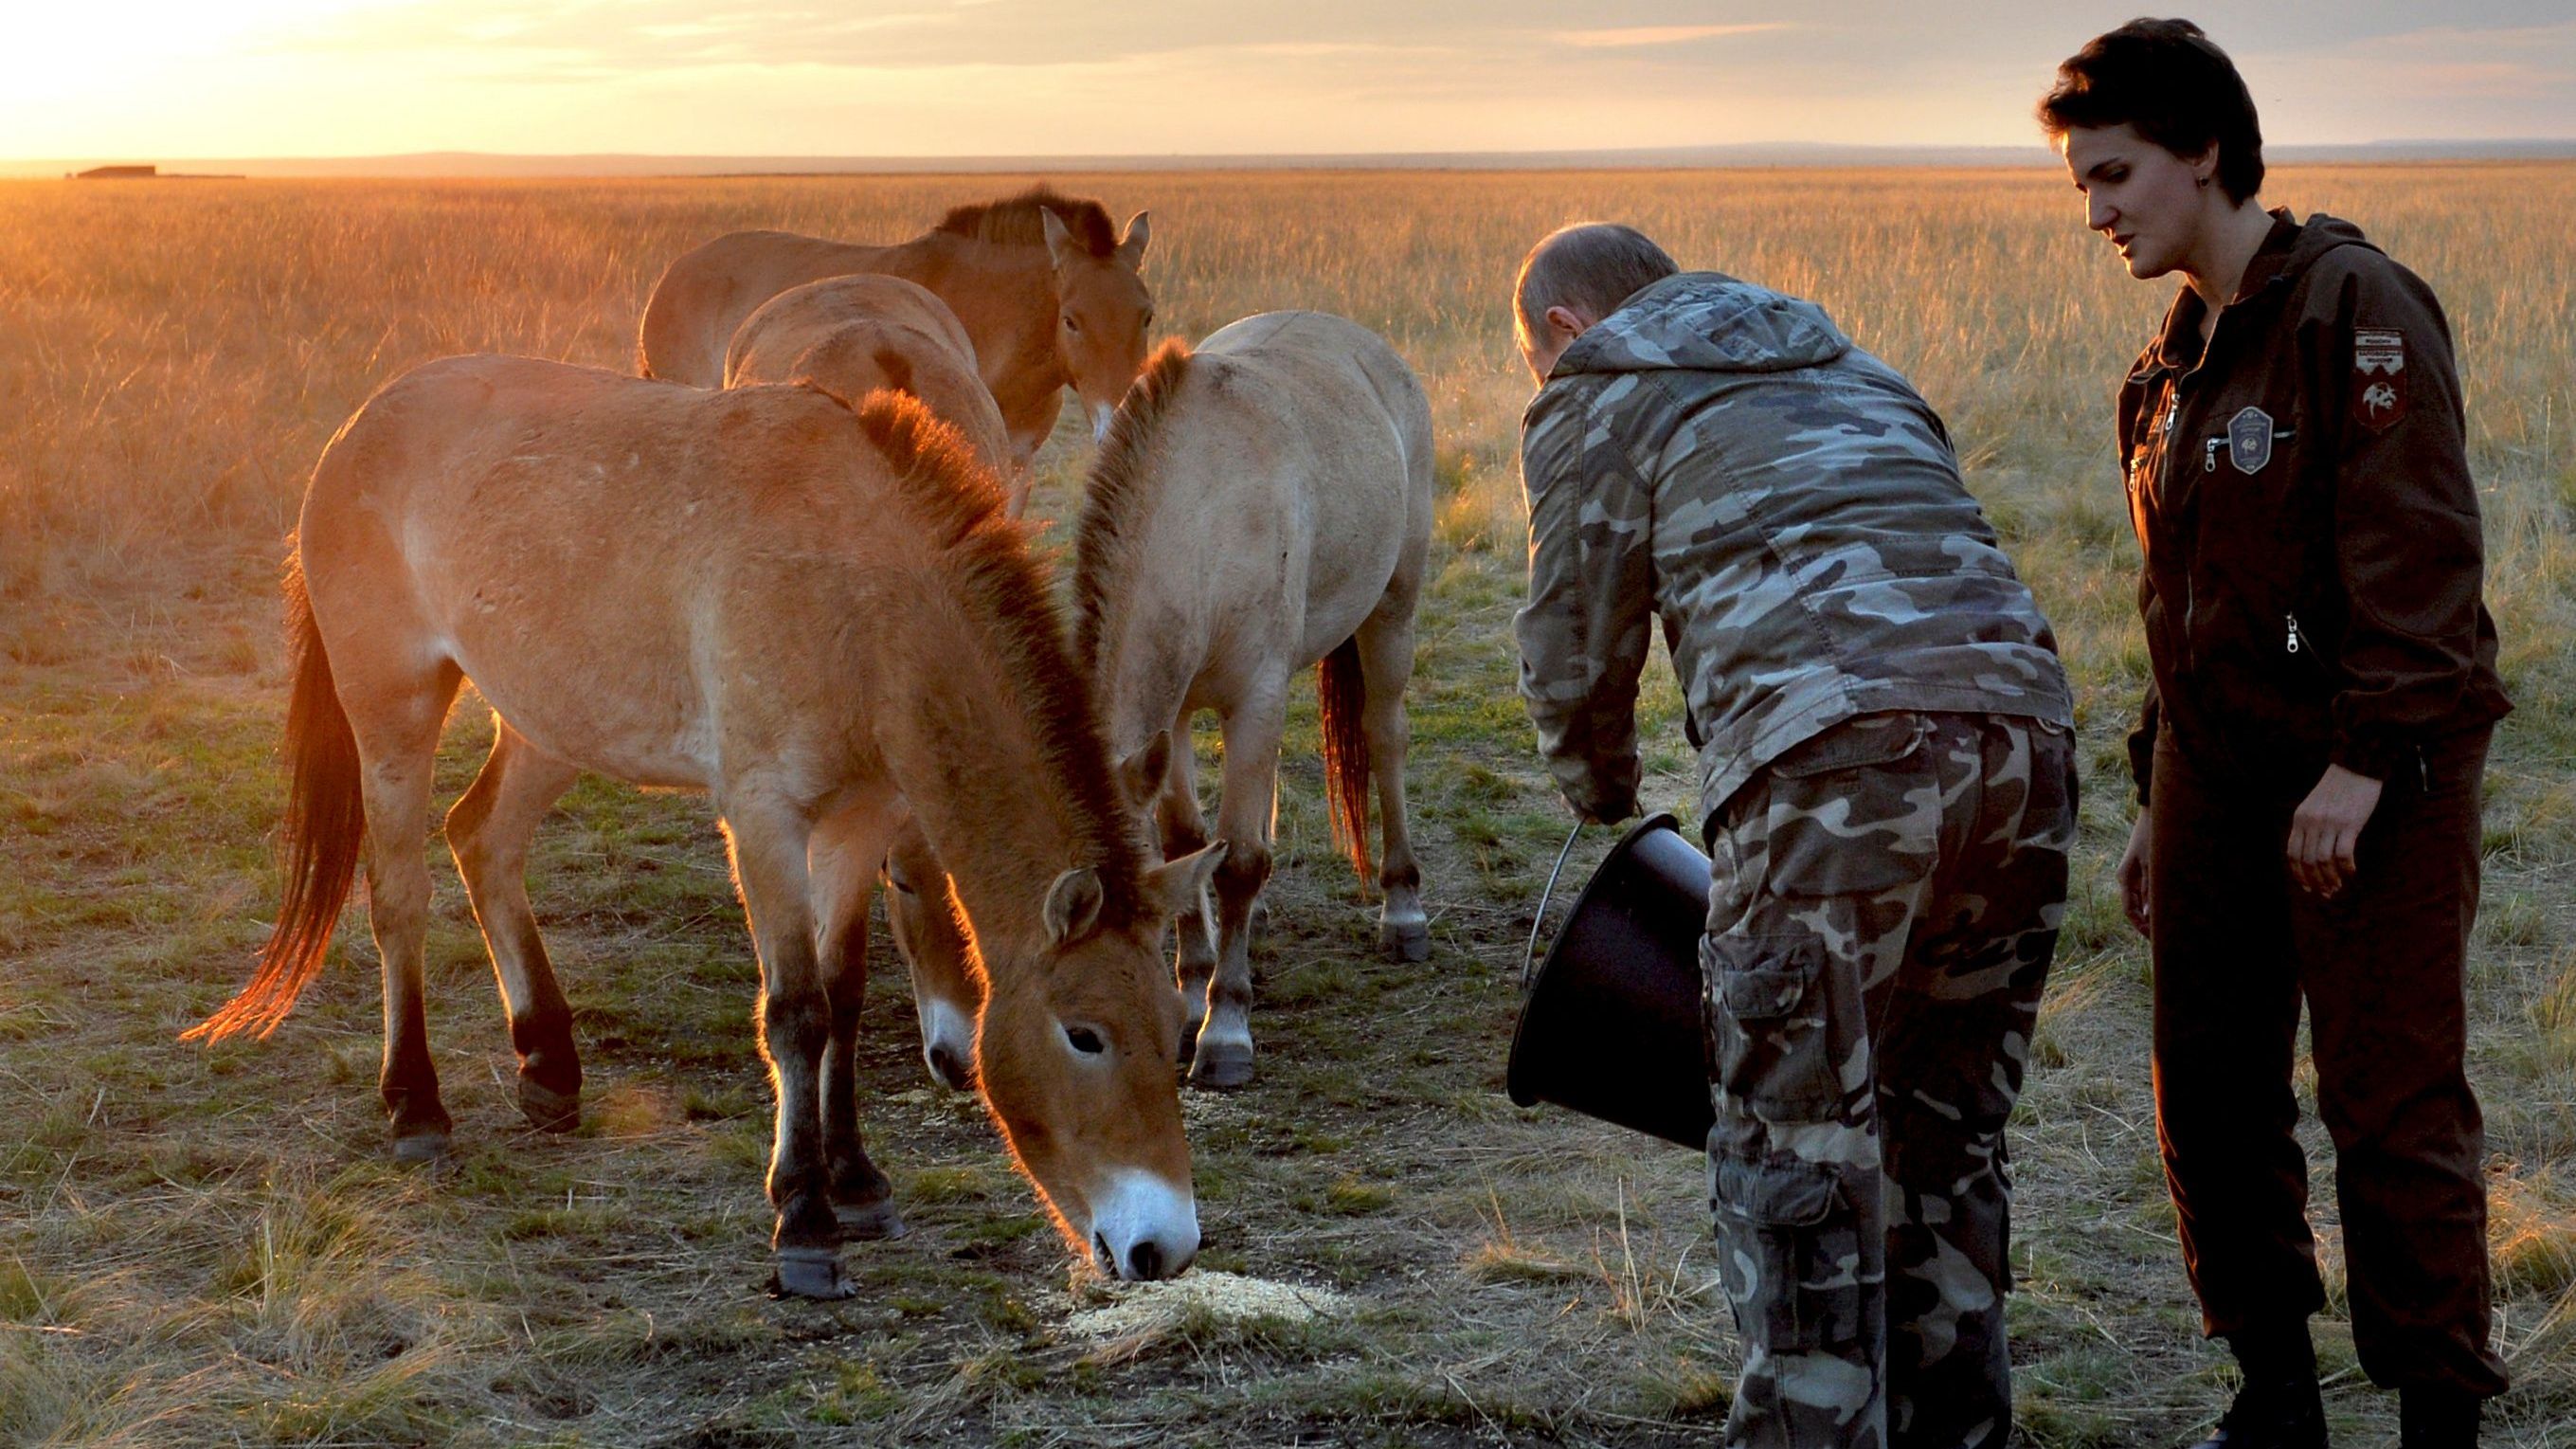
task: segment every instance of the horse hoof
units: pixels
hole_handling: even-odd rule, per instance
[[[775,1270],[768,1289],[772,1297],[791,1297],[825,1301],[844,1300],[855,1296],[856,1289],[841,1271],[836,1250],[822,1248],[781,1248],[775,1252]]]
[[[1177,1064],[1184,1069],[1189,1068],[1193,1063],[1196,1053],[1197,1023],[1185,1023],[1180,1036],[1177,1057]]]
[[[1426,922],[1382,923],[1380,947],[1391,961],[1409,964],[1426,961],[1430,953],[1431,943]]]
[[[437,1163],[447,1158],[452,1151],[451,1136],[443,1130],[413,1134],[397,1138],[393,1146],[393,1155],[397,1163],[417,1166]]]
[[[579,1092],[559,1093],[530,1078],[521,1077],[517,1087],[518,1103],[526,1120],[538,1130],[551,1133],[571,1133],[579,1126]]]
[[[891,1198],[884,1198],[872,1204],[842,1208],[838,1214],[839,1236],[844,1241],[887,1241],[905,1237],[910,1230]]]
[[[1192,1062],[1188,1079],[1191,1086],[1205,1090],[1226,1090],[1245,1086],[1254,1078],[1253,1049],[1248,1043],[1215,1043],[1202,1050]]]

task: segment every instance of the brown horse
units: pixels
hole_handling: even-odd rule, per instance
[[[735,232],[703,244],[669,264],[648,301],[639,331],[638,362],[642,374],[712,388],[720,385],[733,332],[764,301],[802,282],[859,272],[888,273],[916,282],[939,296],[959,318],[972,341],[979,370],[1007,421],[1018,464],[1024,469],[1052,430],[1064,386],[1075,388],[1098,435],[1142,363],[1154,305],[1139,272],[1151,230],[1142,211],[1119,233],[1097,201],[1068,199],[1042,187],[1004,200],[952,209],[931,233],[888,246],[852,244],[776,231]]]
[[[855,406],[871,391],[910,392],[963,436],[981,463],[1003,475],[1014,471],[1014,454],[1000,410],[977,372],[973,345],[952,311],[928,290],[901,278],[879,274],[854,274],[801,285],[770,299],[739,326],[728,347],[723,386],[803,381]],[[1025,474],[1011,489],[1009,512],[1018,517],[1025,501]]]
[[[1383,837],[1381,947],[1400,960],[1424,960],[1430,944],[1408,833],[1402,773],[1409,734],[1402,696],[1413,665],[1413,620],[1433,519],[1433,444],[1426,398],[1412,371],[1380,336],[1339,316],[1281,311],[1242,319],[1211,335],[1196,352],[1167,343],[1123,403],[1092,473],[1075,539],[1076,653],[1100,689],[1113,746],[1131,754],[1131,796],[1154,812],[1165,853],[1177,857],[1205,843],[1188,742],[1191,718],[1205,708],[1219,713],[1224,739],[1214,953],[1198,901],[1182,913],[1177,972],[1196,1038],[1191,1082],[1215,1088],[1251,1078],[1249,918],[1270,870],[1277,767],[1291,676],[1314,663],[1333,833],[1365,880],[1369,783],[1375,778]]]
[[[803,1296],[845,1296],[834,1242],[901,1227],[857,1128],[852,1040],[862,999],[870,880],[908,810],[939,854],[965,915],[964,953],[986,989],[977,1046],[989,1110],[1062,1231],[1122,1278],[1178,1272],[1199,1235],[1173,1073],[1180,1015],[1159,961],[1162,921],[1204,881],[1213,856],[1153,866],[1117,784],[1087,685],[1066,654],[1045,570],[958,437],[911,398],[878,393],[857,409],[800,386],[704,391],[538,360],[484,356],[427,363],[379,390],[325,449],[305,499],[289,607],[297,659],[288,723],[287,893],[253,982],[191,1035],[273,1030],[318,968],[362,855],[383,976],[386,1036],[381,1085],[400,1159],[440,1156],[450,1133],[426,1039],[421,961],[431,885],[423,860],[437,736],[461,682],[470,678],[496,713],[491,760],[447,818],[448,839],[491,953],[519,1055],[521,1108],[542,1127],[573,1126],[580,1082],[565,999],[547,963],[522,880],[527,847],[541,815],[582,770],[713,795],[762,971],[757,1033],[778,1103],[768,1185],[780,1286]]]

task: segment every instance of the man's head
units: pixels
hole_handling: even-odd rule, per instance
[[[1515,333],[1519,349],[1535,380],[1543,384],[1559,358],[1576,337],[1614,311],[1634,293],[1681,270],[1663,248],[1633,228],[1615,223],[1586,223],[1564,227],[1540,240],[1523,259],[1515,284]]]

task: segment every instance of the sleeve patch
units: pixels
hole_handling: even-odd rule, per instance
[[[2402,419],[2407,410],[2408,390],[2405,337],[2401,330],[2357,328],[2353,334],[2353,369],[2351,411],[2354,422],[2375,430],[2384,430]]]

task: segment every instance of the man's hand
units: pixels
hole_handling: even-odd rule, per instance
[[[2285,852],[2293,879],[2305,891],[2331,900],[2355,873],[2358,839],[2381,798],[2383,782],[2359,775],[2339,765],[2330,765],[2294,814]]]
[[[2143,936],[2152,938],[2150,900],[2148,889],[2149,855],[2152,834],[2151,813],[2142,806],[2136,819],[2125,852],[2115,870],[2122,906],[2129,923]]]

